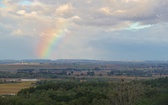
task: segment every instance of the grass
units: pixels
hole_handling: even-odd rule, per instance
[[[0,95],[11,94],[18,94],[16,93],[22,89],[27,88],[28,88],[32,86],[32,83],[36,83],[34,82],[23,82],[19,83],[8,83],[0,84]]]

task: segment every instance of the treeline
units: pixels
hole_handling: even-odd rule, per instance
[[[117,70],[113,69],[115,70],[111,70],[111,72],[107,72],[107,76],[108,74],[109,76],[111,75],[122,76],[120,75],[133,76],[146,77],[152,77],[152,72],[149,70],[135,70],[137,69],[131,70]]]
[[[29,73],[16,73],[6,72],[0,71],[0,78],[67,78],[67,77],[63,75],[51,74],[44,74],[46,73],[41,74]]]
[[[99,81],[95,80],[82,82],[74,81],[70,80],[70,81],[66,80],[62,81],[42,81],[38,82],[36,87],[33,87],[19,91],[17,95],[15,96],[4,96],[0,97],[0,105],[168,105],[168,88],[167,90],[168,82],[168,77],[164,78],[160,78],[155,80],[137,81],[133,81],[129,82],[122,80],[119,82],[115,82]]]

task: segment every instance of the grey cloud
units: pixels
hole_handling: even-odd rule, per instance
[[[30,5],[24,6],[20,4],[18,4],[20,1],[5,0],[5,3],[12,7],[7,7],[7,9],[0,9],[2,13],[0,16],[2,24],[8,24],[13,27],[9,30],[14,31],[20,29],[26,33],[33,34],[28,32],[34,30],[40,30],[46,28],[46,27],[51,28],[55,25],[56,21],[60,18],[65,19],[73,24],[75,24],[79,26],[78,28],[85,27],[89,27],[91,26],[96,28],[99,27],[104,28],[104,30],[109,29],[113,30],[117,29],[118,30],[123,29],[128,27],[135,22],[138,22],[143,25],[154,24],[162,23],[163,22],[167,22],[168,18],[167,14],[168,15],[167,9],[168,5],[168,0],[153,0],[149,1],[133,0],[120,0],[122,1],[114,0],[108,0],[104,1],[96,0],[87,1],[75,0],[63,0],[59,1],[51,0],[31,0],[29,1],[33,3]],[[106,11],[110,13],[109,14],[105,14],[100,11],[101,8],[110,9]],[[74,19],[75,15],[76,16],[80,17],[78,19]],[[59,9],[60,11],[58,13],[57,9]],[[64,10],[60,10],[61,9],[65,9]],[[35,21],[37,22],[32,22]]]
[[[113,0],[111,7],[110,5],[110,1],[109,4],[104,4],[104,5],[97,3],[96,7],[95,5],[95,8],[93,4],[92,7],[88,7],[90,6],[88,5],[85,6],[89,8],[87,8],[79,15],[83,20],[86,26],[87,25],[99,25],[101,28],[102,24],[104,27],[105,23],[108,27],[110,24],[115,27],[115,23],[117,26],[119,22],[127,21],[134,22],[139,22],[143,24],[156,24],[162,22],[167,22],[167,13],[168,1],[162,0],[161,1],[157,0],[153,0],[151,1],[145,1],[145,4],[143,1],[139,1],[128,4],[126,4],[123,2],[116,1],[114,2]],[[97,11],[101,8],[103,7],[107,7],[112,10],[110,10],[111,14],[107,15]],[[119,11],[119,13],[122,9],[124,12],[119,14],[115,14],[115,12]],[[104,22],[104,24],[101,23]],[[113,6],[115,7],[112,7]],[[79,9],[80,11],[80,8]],[[100,20],[102,21],[99,21]]]
[[[93,0],[88,3],[87,1],[75,0],[63,0],[59,1],[51,0],[32,0],[29,2],[35,3],[37,4],[38,2],[42,4],[40,5],[33,5],[23,6],[16,4],[20,1],[9,1],[8,4],[12,6],[12,3],[16,3],[14,7],[8,7],[14,10],[11,13],[7,11],[9,15],[16,15],[15,13],[20,10],[25,10],[26,13],[29,14],[33,11],[36,12],[39,17],[44,18],[47,16],[52,17],[59,17],[69,19],[74,16],[78,16],[82,19],[80,20],[76,20],[70,21],[80,25],[101,27],[103,26],[114,27],[124,21],[137,22],[139,22],[143,24],[156,24],[160,22],[167,22],[167,14],[168,16],[167,10],[168,4],[168,0],[160,0],[142,1],[138,0],[134,1],[122,0],[123,1],[113,0],[101,1],[97,0]],[[56,12],[57,8],[62,5],[66,5],[67,4],[71,4],[73,9],[72,12],[70,9],[66,14],[60,15]],[[99,10],[102,8],[109,8],[109,14],[104,14]],[[23,17],[19,16],[21,17],[19,18],[25,18]]]

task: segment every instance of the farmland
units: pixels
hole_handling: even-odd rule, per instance
[[[31,87],[33,82],[26,82],[16,81],[13,79],[27,79],[50,80],[71,80],[84,81],[88,81],[94,79],[94,80],[115,81],[120,81],[121,79],[126,81],[139,80],[146,80],[159,78],[168,76],[168,63],[166,62],[154,62],[144,61],[136,62],[110,61],[95,61],[77,60],[73,61],[69,60],[65,60],[63,61],[50,61],[44,62],[38,61],[34,62],[34,61],[25,62],[17,61],[4,63],[0,63],[0,95],[5,94],[15,94],[22,89],[26,88]]]
[[[168,62],[151,62],[147,61],[135,62],[128,62],[94,61],[77,61],[66,60],[61,62],[56,61],[42,62],[37,61],[35,62],[20,62],[0,63],[0,104],[9,105],[13,104],[18,105],[37,105],[41,104],[45,105],[49,103],[51,105],[56,105],[54,104],[63,105],[126,105],[159,105],[160,103],[164,103],[161,105],[167,105],[167,90],[168,82],[167,84],[168,76]]]
[[[80,61],[82,60],[72,61],[67,60],[63,61],[51,61],[43,63],[39,62],[21,62],[17,63],[15,62],[11,63],[0,64],[0,77],[3,78],[58,78],[63,75],[65,77],[73,77],[77,78],[84,77],[88,78],[89,76],[96,77],[98,76],[106,78],[123,77],[130,77],[135,78],[140,77],[138,78],[145,77],[161,77],[168,75],[168,63],[166,62],[156,62],[158,61],[152,62],[143,61],[135,62],[123,62],[102,61]]]
[[[0,84],[0,95],[4,95],[17,94],[17,92],[21,90],[22,89],[28,88],[34,85],[31,85],[36,82],[21,82],[19,83],[6,83]]]

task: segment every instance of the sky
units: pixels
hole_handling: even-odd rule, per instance
[[[119,60],[168,60],[168,0],[0,0],[0,60],[7,59],[53,59],[51,60],[60,59],[79,59],[112,60],[112,61]]]

